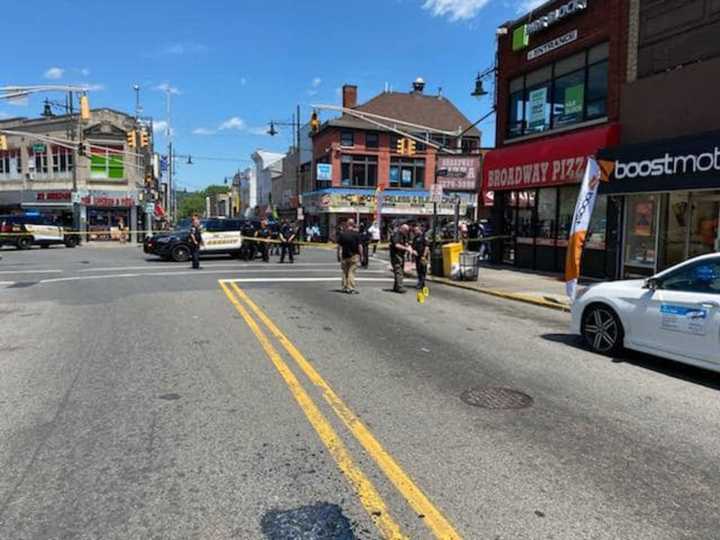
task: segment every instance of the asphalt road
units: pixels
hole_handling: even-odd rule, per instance
[[[0,539],[130,538],[431,538],[504,539],[527,538],[717,538],[720,524],[719,376],[636,353],[614,360],[587,353],[567,331],[568,314],[436,285],[426,303],[390,292],[389,274],[380,260],[362,275],[360,296],[341,295],[333,252],[305,249],[295,265],[243,263],[224,257],[205,262],[203,271],[147,259],[136,246],[85,247],[22,251],[3,249],[0,257]]]

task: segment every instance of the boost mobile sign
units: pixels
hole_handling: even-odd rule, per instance
[[[720,171],[720,147],[716,146],[706,152],[697,154],[673,155],[667,152],[663,157],[638,161],[626,161],[617,160],[615,164],[614,175],[617,180],[628,178],[650,177],[678,175],[694,175],[698,173],[706,173],[712,171]]]

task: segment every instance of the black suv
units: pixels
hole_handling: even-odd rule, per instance
[[[0,217],[0,247],[4,245],[12,245],[19,249],[29,249],[34,245],[38,245],[44,248],[54,245],[63,244],[71,249],[79,245],[80,237],[72,232],[71,227],[64,224],[61,218],[41,215],[5,215]]]
[[[240,256],[242,244],[241,234],[247,223],[247,220],[224,218],[201,219],[202,234],[204,244],[201,248],[200,256],[207,255],[226,254],[236,257]],[[143,248],[145,253],[158,256],[164,259],[179,262],[189,261],[190,256],[189,233],[189,222],[183,221],[178,229],[170,232],[161,232],[144,239]]]

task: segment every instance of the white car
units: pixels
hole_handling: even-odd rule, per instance
[[[628,280],[602,283],[581,291],[572,308],[572,332],[583,336],[590,348],[599,353],[610,355],[617,354],[624,347],[664,357],[720,372],[720,254],[716,253],[693,258],[645,280]]]

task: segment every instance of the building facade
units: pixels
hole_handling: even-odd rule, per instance
[[[157,186],[152,164],[152,123],[139,125],[135,118],[120,112],[108,109],[96,109],[91,112],[91,120],[81,123],[77,115],[50,116],[35,119],[13,118],[0,121],[0,129],[23,133],[7,135],[8,150],[0,150],[0,213],[35,212],[54,216],[68,227],[77,226],[92,240],[113,238],[113,229],[122,221],[131,231],[147,230],[154,215]],[[149,139],[148,147],[140,148],[128,148],[128,132],[145,130]],[[46,141],[51,140],[68,141],[72,138],[83,141],[83,152]],[[39,140],[36,136],[50,139]]]
[[[252,206],[257,216],[264,216],[272,213],[272,206],[277,203],[273,199],[272,193],[273,179],[282,176],[282,161],[285,156],[284,154],[276,153],[262,150],[258,150],[251,155],[251,158],[255,164],[256,194],[256,204]]]
[[[618,209],[621,233],[618,237],[617,274],[623,277],[645,277],[691,257],[720,249],[720,111],[715,102],[720,75],[720,2],[709,0],[699,0],[664,2],[645,0],[630,0],[629,5],[629,38],[626,82],[623,86],[621,108],[622,144],[600,153],[601,161],[611,179],[603,188]]]
[[[483,170],[483,197],[493,201],[492,217],[495,233],[505,237],[494,244],[493,261],[548,272],[563,272],[572,217],[587,159],[601,149],[619,143],[620,137],[621,95],[626,74],[628,29],[628,10],[625,0],[553,0],[519,19],[506,23],[498,31],[496,90],[497,97],[496,148],[485,155]],[[587,276],[610,277],[614,276],[616,255],[613,251],[618,233],[617,213],[605,197],[599,197],[585,253],[583,271]]]
[[[343,87],[343,108],[347,110],[340,117],[324,122],[312,136],[312,190],[302,194],[302,201],[306,222],[317,223],[325,236],[333,239],[337,225],[351,217],[369,225],[378,215],[387,227],[392,221],[414,219],[429,223],[434,210],[429,191],[435,182],[437,153],[433,147],[417,142],[414,155],[399,154],[398,141],[402,136],[389,128],[394,127],[424,140],[439,143],[453,149],[462,149],[468,154],[478,153],[480,145],[480,134],[450,101],[439,95],[424,94],[424,83],[419,80],[414,83],[412,92],[383,92],[364,104],[357,103],[358,88],[349,84]],[[439,215],[452,216],[455,211],[454,201],[447,197],[438,205]],[[384,119],[378,123],[370,122],[347,113],[350,109]],[[380,186],[385,190],[378,210],[376,192]]]

